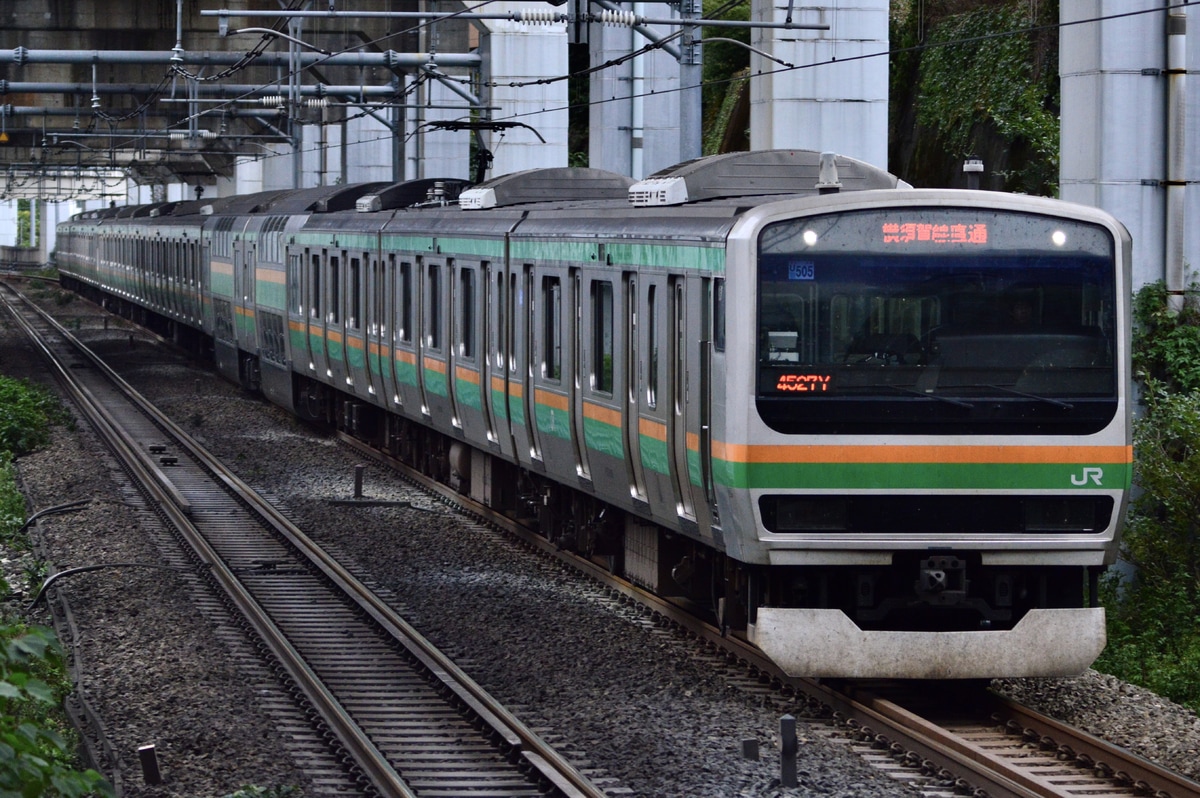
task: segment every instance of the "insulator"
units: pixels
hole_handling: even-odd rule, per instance
[[[602,10],[599,16],[601,23],[609,26],[626,27],[633,27],[636,23],[637,15],[631,11],[617,10]]]
[[[523,8],[520,11],[520,21],[527,24],[552,24],[558,21],[558,12],[549,9]]]
[[[309,108],[326,108],[329,104],[329,99],[325,97],[320,97],[318,98],[307,98],[304,102],[305,106]]]
[[[263,106],[270,107],[279,107],[283,105],[286,99],[278,94],[273,96],[267,96],[260,98],[260,102]]]

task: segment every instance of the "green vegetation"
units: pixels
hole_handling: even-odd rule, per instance
[[[114,795],[112,788],[97,771],[76,771],[72,733],[62,711],[62,700],[71,686],[53,630],[11,622],[7,618],[0,622],[0,798],[30,798],[56,796]],[[23,524],[25,504],[14,479],[12,458],[27,453],[49,441],[49,426],[66,418],[65,412],[49,392],[27,382],[0,377],[0,542],[10,549],[28,549],[28,541],[17,536]],[[0,577],[0,593],[8,595],[8,585]]]
[[[252,785],[240,789],[223,797],[224,798],[289,798],[300,795],[299,789],[293,786],[265,788]]]
[[[703,46],[702,82],[703,138],[702,150],[704,155],[718,154],[724,151],[726,142],[734,145],[727,149],[738,150],[748,141],[748,130],[728,130],[731,123],[744,127],[748,124],[745,117],[735,117],[735,109],[740,102],[748,110],[748,100],[743,95],[750,90],[746,79],[748,75],[750,51],[743,46],[719,39],[731,39],[748,45],[750,41],[750,30],[746,28],[703,28],[701,36],[708,41]],[[750,3],[746,0],[703,0],[704,18],[748,21],[750,17]]]
[[[951,185],[961,180],[961,162],[968,154],[982,157],[990,177],[983,187],[1048,196],[1057,194],[1059,150],[1059,106],[1057,2],[1032,4],[1018,0],[932,0],[923,3],[893,2],[889,35],[894,53],[890,63],[891,128],[889,160],[892,170],[917,186]]]
[[[1142,388],[1145,413],[1135,424],[1135,484],[1140,492],[1132,503],[1123,541],[1123,557],[1136,567],[1136,576],[1109,573],[1102,591],[1108,615],[1109,646],[1094,667],[1146,687],[1181,704],[1200,711],[1200,518],[1195,509],[1200,506],[1200,303],[1193,292],[1181,307],[1173,308],[1162,283],[1145,286],[1135,297],[1134,373]]]
[[[68,417],[50,392],[25,380],[17,380],[0,376],[0,450],[18,458],[48,443],[50,424],[65,422]]]
[[[100,774],[92,770],[79,772],[73,768],[73,754],[63,735],[64,718],[60,708],[63,691],[61,652],[50,629],[10,626],[0,629],[0,636],[4,641],[0,648],[0,795],[4,798],[35,798],[39,796],[63,796],[67,798],[90,795],[113,796],[114,792]],[[55,688],[46,682],[47,677],[58,683]]]

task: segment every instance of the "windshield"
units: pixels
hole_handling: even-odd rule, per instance
[[[760,238],[757,339],[759,412],[771,426],[782,431],[886,431],[908,427],[948,433],[1022,430],[1047,434],[1101,428],[1116,410],[1116,353],[1113,239],[1103,228],[1053,217],[973,208],[908,208],[833,214],[783,222],[765,228]]]

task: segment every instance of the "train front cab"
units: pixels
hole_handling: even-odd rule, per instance
[[[729,327],[729,352],[754,352],[754,357],[717,356],[729,397],[753,396],[745,408],[727,400],[717,456],[719,495],[741,522],[729,552],[744,562],[759,563],[765,589],[751,599],[749,637],[773,659],[796,676],[962,678],[1068,675],[1081,672],[1098,656],[1105,642],[1104,609],[1096,605],[1097,576],[1114,561],[1131,473],[1128,395],[1129,238],[1119,224],[1101,212],[1051,201],[953,192],[860,192],[754,210],[730,238],[729,306],[756,308],[757,323]]]

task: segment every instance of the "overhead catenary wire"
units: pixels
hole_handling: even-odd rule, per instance
[[[922,51],[936,47],[967,46],[994,39],[1018,35],[1025,35],[1073,26],[1091,24],[1156,13],[1163,13],[1200,4],[1200,0],[1180,0],[1157,8],[1132,10],[1065,22],[1028,26],[1011,30],[937,42],[922,41],[915,45],[840,58],[833,57],[808,64],[789,65],[776,59],[779,68],[760,70],[750,75],[732,77],[703,84],[712,86],[753,80],[794,70],[819,68],[837,63],[846,63]],[[512,114],[495,118],[494,121],[518,120],[547,113],[629,100],[635,97],[661,96],[697,88],[696,86],[680,86],[593,100],[578,104],[571,104]],[[651,43],[635,52],[614,59],[586,70],[528,81],[499,84],[492,82],[481,85],[517,87],[549,83],[587,75],[600,70],[617,66],[633,58],[661,48],[662,43]],[[400,31],[393,32],[373,40],[369,44],[375,44],[455,17],[454,12],[434,20],[428,20]],[[346,142],[341,146],[350,146],[384,140],[393,135],[389,133],[375,137],[361,138],[354,142]],[[291,75],[284,75],[259,86],[263,90],[279,85]],[[238,66],[229,68],[226,73],[240,70],[252,61],[253,57],[240,61]],[[318,66],[338,52],[311,63],[305,64],[302,69]],[[272,37],[265,36],[256,47],[261,52],[270,42]],[[110,121],[126,119],[135,114],[119,117],[100,117]],[[280,157],[288,153],[268,153],[263,158]],[[406,95],[412,91],[411,85],[407,90],[397,91],[397,96]],[[201,115],[207,115],[222,109],[218,107],[204,111]],[[192,77],[177,66],[171,70]],[[319,148],[303,147],[300,151],[307,152]],[[216,80],[221,75],[214,75],[204,80]],[[478,8],[496,0],[485,0]],[[421,80],[424,76],[420,71],[416,80]],[[241,98],[229,98],[231,104]],[[389,104],[383,101],[377,105],[383,107]],[[93,118],[88,129],[95,127]]]

